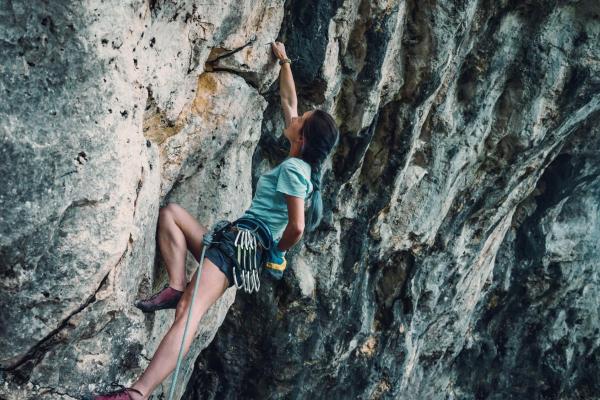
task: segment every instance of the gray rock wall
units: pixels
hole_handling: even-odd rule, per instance
[[[181,204],[205,225],[237,217],[249,206],[257,177],[286,156],[277,80],[279,69],[272,56],[269,41],[282,40],[291,58],[301,111],[320,106],[336,117],[341,131],[340,145],[325,168],[323,223],[288,254],[289,268],[283,281],[264,280],[260,292],[249,296],[231,289],[207,312],[184,366],[178,397],[189,399],[228,398],[335,398],[482,399],[487,398],[600,399],[597,375],[599,339],[598,280],[600,117],[600,5],[592,0],[566,2],[528,1],[475,2],[315,0],[217,2],[169,1],[18,2],[0,0],[0,138],[0,212],[0,399],[73,399],[114,380],[130,384],[143,370],[174,316],[169,310],[145,317],[131,302],[161,287],[166,279],[155,236],[159,207],[171,201]],[[169,378],[155,393],[156,399],[169,388]],[[190,254],[186,266],[191,273],[196,264]]]
[[[159,9],[156,3],[115,1],[80,4],[76,2],[1,2],[2,94],[0,105],[2,146],[2,222],[0,226],[1,320],[0,338],[2,377],[0,398],[75,398],[114,380],[127,384],[142,372],[174,317],[169,310],[149,318],[132,306],[134,299],[155,291],[167,281],[164,266],[156,252],[155,237],[159,206],[174,201],[185,207],[208,227],[221,218],[234,218],[251,204],[251,154],[259,139],[264,101],[258,90],[266,82],[274,81],[277,71],[267,57],[271,48],[259,45],[246,52],[248,66],[257,72],[255,80],[225,71],[207,72],[204,64],[221,49],[238,49],[254,40],[267,41],[278,28],[283,9],[267,2],[253,9],[254,2],[230,4],[209,13],[190,2]],[[182,393],[196,355],[210,342],[236,295],[230,289],[206,315],[180,378]],[[186,265],[191,274],[196,264],[190,254]],[[275,22],[255,34],[254,29],[267,21]],[[170,379],[155,394],[168,389]]]
[[[318,232],[307,236],[291,257],[292,273],[261,297],[239,296],[214,341],[199,358],[186,398],[379,398],[438,399],[529,398],[548,399],[600,398],[597,382],[597,263],[591,249],[599,238],[593,227],[598,216],[597,171],[583,172],[589,188],[560,194],[558,198],[588,198],[584,213],[576,218],[565,216],[560,228],[566,236],[589,232],[573,252],[581,261],[569,269],[573,275],[553,274],[555,293],[563,299],[545,308],[542,303],[529,308],[519,281],[512,281],[499,271],[522,269],[534,282],[545,250],[541,250],[525,265],[510,249],[516,230],[537,230],[551,223],[522,217],[542,190],[544,172],[568,154],[575,164],[598,159],[599,84],[597,63],[600,8],[593,2],[561,3],[537,2],[339,2],[329,9],[333,2],[292,2],[282,25],[285,44],[304,60],[315,54],[324,54],[315,73],[308,66],[297,74],[304,105],[323,104],[335,112],[343,129],[342,143],[326,176],[326,216]],[[325,51],[295,30],[302,25],[309,32],[326,23],[330,26]],[[498,284],[505,288],[492,316],[488,306]],[[564,245],[555,244],[550,257],[572,257]],[[583,305],[571,311],[570,326],[561,322],[569,312],[565,305],[576,299]],[[260,151],[266,159],[277,151],[266,140]],[[526,328],[534,323],[544,327],[533,340]],[[308,10],[323,10],[308,23],[303,19]],[[521,305],[520,312],[500,305],[509,300]],[[575,142],[586,143],[583,151],[568,150]],[[540,235],[532,237],[543,248],[545,239]],[[265,327],[257,333],[246,326]]]
[[[477,306],[478,318],[456,363],[455,380],[463,398],[566,398],[587,399],[598,398],[600,391],[597,369],[600,361],[599,292],[598,246],[600,185],[596,155],[600,148],[600,133],[597,125],[572,140],[545,170],[534,192],[517,209],[514,222],[499,250],[488,290]],[[478,366],[485,374],[468,366]]]

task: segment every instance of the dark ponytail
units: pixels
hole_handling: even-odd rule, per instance
[[[326,112],[316,108],[308,120],[303,125],[302,132],[304,139],[304,144],[302,150],[301,158],[311,166],[311,182],[313,186],[313,191],[309,197],[311,201],[310,206],[307,212],[306,222],[306,228],[308,232],[314,231],[320,223],[323,215],[323,205],[321,193],[322,167],[325,160],[339,140],[339,132],[334,119],[331,115]]]
[[[311,181],[313,185],[313,191],[310,196],[311,201],[310,206],[308,210],[306,219],[307,221],[307,229],[309,232],[314,231],[319,224],[322,218],[323,210],[323,205],[320,188],[322,176],[321,165],[315,167],[311,167]]]

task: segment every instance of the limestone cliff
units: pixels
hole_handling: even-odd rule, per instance
[[[285,398],[438,399],[600,399],[600,279],[598,267],[600,228],[600,5],[596,0],[564,1],[262,0],[222,1],[26,1],[0,0],[0,170],[0,399],[74,399],[115,380],[127,385],[143,371],[174,315],[167,310],[148,317],[132,306],[133,300],[161,287],[167,276],[155,242],[158,209],[171,201],[182,205],[207,227],[220,219],[236,219],[250,204],[255,179],[286,156],[276,63],[268,43],[280,39],[291,57],[301,112],[316,106],[334,114],[342,132],[339,146],[324,170],[324,218],[318,230],[306,235],[288,254],[289,268],[282,282],[264,279],[259,294],[237,293],[232,287],[208,312],[183,367],[177,398],[191,399]],[[160,399],[170,383],[168,378],[153,396]],[[197,266],[190,253],[186,266],[190,272]]]

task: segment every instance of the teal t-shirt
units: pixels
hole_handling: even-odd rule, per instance
[[[250,207],[241,217],[247,217],[258,218],[268,226],[275,241],[279,240],[288,222],[288,215],[287,204],[285,198],[285,194],[305,199],[313,191],[313,186],[310,178],[311,174],[311,169],[310,165],[300,158],[294,157],[288,157],[276,167],[261,175],[257,183],[255,194]]]

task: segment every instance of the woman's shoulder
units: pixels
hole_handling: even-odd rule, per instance
[[[282,191],[291,195],[305,198],[312,190],[313,186],[311,180],[311,172],[310,165],[303,160],[295,157],[289,157],[280,163],[279,166],[280,170],[277,187]]]
[[[299,158],[295,157],[287,157],[280,165],[281,167],[288,168],[296,170],[303,172],[304,175],[308,175],[310,178],[311,169],[310,165],[305,161]]]

